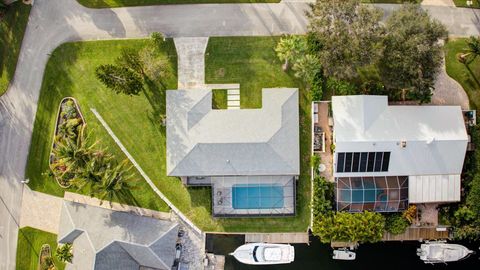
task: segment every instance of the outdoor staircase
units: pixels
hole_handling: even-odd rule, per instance
[[[227,92],[227,109],[240,109],[240,90],[238,89],[228,89]]]

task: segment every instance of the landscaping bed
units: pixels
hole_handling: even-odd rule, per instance
[[[54,175],[54,177],[58,184],[63,188],[69,188],[71,185],[69,177],[60,177],[65,174],[65,166],[55,166],[57,159],[53,152],[53,151],[58,145],[58,143],[66,139],[76,140],[80,132],[83,132],[86,125],[84,118],[75,99],[71,97],[66,97],[61,100],[58,111],[55,126],[54,136],[52,142],[52,150],[49,159],[49,165]]]
[[[51,251],[50,246],[49,244],[43,244],[40,251],[39,259],[38,263],[37,270],[56,270],[56,268],[53,260]]]

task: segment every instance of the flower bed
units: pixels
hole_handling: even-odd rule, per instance
[[[71,97],[64,97],[60,103],[57,115],[52,145],[49,160],[49,166],[58,184],[63,188],[69,188],[71,185],[70,180],[66,166],[61,164],[60,160],[57,159],[54,153],[55,148],[60,144],[68,140],[75,141],[86,125],[86,123],[76,100]]]
[[[55,263],[54,265],[53,259],[51,255],[51,250],[50,245],[46,244],[44,244],[41,248],[41,250],[39,255],[39,259],[38,263],[37,270],[56,270]]]

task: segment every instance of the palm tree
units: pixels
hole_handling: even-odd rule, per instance
[[[52,153],[54,157],[54,160],[50,167],[55,176],[65,182],[72,178],[75,178],[77,174],[83,170],[88,162],[90,161],[92,156],[95,152],[93,149],[96,143],[90,143],[89,136],[84,132],[84,128],[82,128],[79,133],[78,137],[74,140],[69,138],[60,139],[55,142],[55,147],[53,147]]]
[[[311,54],[307,54],[303,56],[293,65],[293,69],[295,72],[295,77],[302,79],[305,83],[310,84],[311,84],[316,75],[319,71],[321,67],[321,65],[319,59],[315,56]]]
[[[306,41],[303,37],[292,35],[286,36],[281,38],[276,47],[275,50],[280,60],[285,61],[283,65],[283,69],[287,71],[289,64],[290,61],[295,61],[297,57],[305,52],[307,47]]]
[[[105,171],[110,165],[113,156],[105,153],[106,152],[102,150],[98,150],[91,154],[90,158],[82,169],[77,171],[74,178],[69,182],[79,190],[87,187],[89,192],[91,193],[95,190],[94,186],[100,183],[102,179],[103,175]]]
[[[130,191],[135,188],[134,183],[137,180],[133,180],[133,175],[134,174],[130,173],[131,167],[127,167],[128,160],[125,160],[120,163],[116,164],[113,162],[102,172],[101,179],[99,183],[93,187],[92,194],[96,195],[102,202],[106,199],[111,203],[115,199],[121,203],[130,203],[133,201],[133,197]]]
[[[480,38],[478,37],[471,36],[467,42],[467,48],[465,51],[465,53],[461,54],[459,58],[460,62],[465,63],[467,63],[467,57],[471,56],[469,63],[476,59],[476,57],[480,55]]]

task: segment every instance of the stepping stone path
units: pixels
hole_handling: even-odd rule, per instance
[[[240,109],[240,90],[238,89],[228,89],[227,92],[227,109]]]

